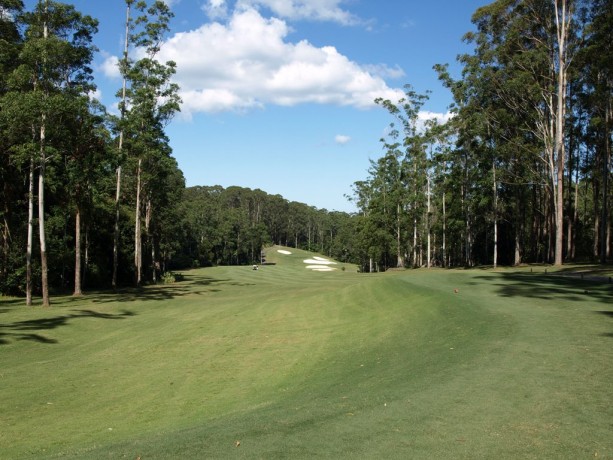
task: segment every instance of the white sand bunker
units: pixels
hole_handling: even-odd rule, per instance
[[[305,264],[314,265],[330,265],[335,264],[337,263],[320,257],[316,257],[312,259],[306,259],[303,261]]]
[[[278,250],[277,251],[277,252],[282,254],[289,255],[291,254],[291,252],[286,250],[282,250],[280,249]]]
[[[307,265],[306,268],[315,271],[332,271],[336,270],[336,268],[322,265]]]
[[[336,270],[337,269],[328,265],[334,265],[337,263],[321,257],[314,257],[311,259],[306,259],[303,261],[306,265],[307,263],[306,268],[314,271],[327,272]]]

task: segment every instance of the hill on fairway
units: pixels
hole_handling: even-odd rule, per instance
[[[359,274],[354,266],[334,263],[324,255],[275,246],[266,250],[266,264],[259,267],[218,267],[187,271],[182,282],[114,293],[90,293],[84,298],[56,298],[53,308],[24,308],[22,299],[0,299],[0,459],[38,458],[314,458],[613,458],[613,291],[609,284],[523,270],[417,270],[379,274]]]

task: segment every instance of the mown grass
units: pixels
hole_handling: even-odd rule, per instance
[[[523,270],[424,270],[372,275],[358,274],[352,266],[326,274],[307,271],[302,260],[312,255],[298,250],[285,256],[270,248],[266,265],[255,271],[248,267],[223,267],[186,272],[184,282],[116,293],[91,293],[83,299],[59,298],[51,309],[21,307],[21,301],[0,299],[0,458],[338,458],[613,458],[613,365],[613,290],[610,284]]]

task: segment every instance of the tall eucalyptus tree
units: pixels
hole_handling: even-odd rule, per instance
[[[116,178],[115,195],[115,216],[113,246],[113,259],[112,284],[113,288],[117,288],[117,274],[119,261],[120,227],[120,211],[122,176],[122,169],[124,161],[123,147],[124,135],[123,123],[126,111],[127,72],[131,62],[129,58],[130,33],[134,26],[131,16],[131,7],[135,0],[126,0],[126,13],[123,54],[120,63],[122,71],[122,86],[120,94],[119,92],[120,101],[119,105],[120,115],[118,142],[117,148],[118,152],[116,159],[117,163],[115,171]]]
[[[613,129],[613,0],[592,0],[583,11],[585,26],[584,46],[580,50],[578,56],[582,89],[578,97],[580,101],[581,111],[588,121],[583,128],[583,137],[587,150],[595,153],[590,165],[592,183],[601,190],[598,196],[594,196],[595,212],[596,216],[594,234],[596,253],[601,263],[605,263],[611,256],[612,246],[612,216],[610,211],[612,170],[611,156]],[[600,203],[600,210],[595,204]]]
[[[525,153],[540,151],[540,175],[547,197],[545,212],[548,216],[547,233],[551,235],[547,257],[557,265],[563,262],[564,206],[564,175],[566,163],[566,121],[568,82],[568,73],[577,32],[574,26],[576,0],[499,0],[477,10],[473,17],[477,31],[466,35],[467,42],[475,44],[475,54],[463,56],[461,60],[465,65],[463,85],[475,94],[481,93],[487,96],[478,103],[485,102],[495,110],[487,115],[485,121],[491,131],[494,127],[491,122],[497,123],[498,138],[508,144],[514,142]],[[514,118],[517,129],[510,139],[505,125],[499,124],[510,116]],[[482,87],[489,88],[485,94]]]
[[[150,221],[153,211],[152,194],[156,192],[153,185],[159,163],[166,161],[171,152],[164,130],[167,124],[180,108],[179,87],[170,80],[177,69],[173,61],[162,63],[156,59],[169,28],[169,22],[173,15],[168,5],[158,0],[149,5],[144,1],[138,1],[134,6],[139,15],[134,20],[129,39],[138,57],[134,60],[129,60],[125,55],[119,68],[127,83],[122,89],[122,110],[123,116],[119,123],[119,128],[126,150],[135,163],[135,179],[136,183],[135,198],[134,255],[135,284],[140,285],[142,281],[143,261],[142,220],[145,212],[146,223]],[[151,269],[155,272],[155,260]],[[127,0],[129,6],[134,2]]]

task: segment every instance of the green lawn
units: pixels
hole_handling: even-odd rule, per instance
[[[358,274],[353,266],[321,273],[306,269],[303,260],[314,254],[289,249],[291,255],[278,254],[277,247],[268,249],[268,264],[255,271],[248,267],[223,267],[186,271],[184,281],[170,286],[155,286],[118,293],[91,293],[82,299],[56,298],[53,308],[24,308],[22,299],[0,299],[0,459],[39,458],[304,458],[553,458],[613,458],[613,285],[533,270],[413,270],[383,274]]]

